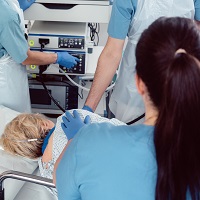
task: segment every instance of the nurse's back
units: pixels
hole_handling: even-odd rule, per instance
[[[71,146],[67,149],[68,155],[71,155],[71,158],[64,156],[60,166],[66,162],[66,165],[58,168],[57,174],[61,173],[69,167],[72,167],[72,169],[70,177],[64,173],[63,175],[63,183],[58,183],[65,185],[66,193],[62,190],[62,197],[58,195],[59,199],[72,199],[75,190],[77,193],[77,199],[81,193],[81,200],[124,200],[132,200],[134,196],[136,199],[155,200],[155,189],[157,169],[155,155],[153,140],[153,126],[140,125],[134,126],[114,126],[108,123],[101,124],[93,124],[86,128],[81,129],[80,133],[73,139]]]

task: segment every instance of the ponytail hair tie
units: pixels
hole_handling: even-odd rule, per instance
[[[180,48],[175,51],[175,56],[178,54],[183,53],[187,54],[187,53],[184,49]]]

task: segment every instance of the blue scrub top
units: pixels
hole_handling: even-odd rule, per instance
[[[120,39],[125,39],[128,33],[129,27],[133,17],[135,13],[137,8],[137,4],[138,0],[114,0],[112,8],[112,11],[110,20],[108,28],[108,33],[110,37]],[[195,13],[195,20],[200,21],[200,0],[192,0],[194,1]],[[119,25],[120,23],[120,27]]]
[[[135,199],[140,200],[155,200],[155,188],[157,176],[157,166],[153,138],[154,127],[145,125],[126,126],[115,126],[108,123],[96,124],[98,123],[83,127],[74,138],[72,142],[65,152],[56,172],[56,185],[58,192],[58,199],[63,200],[131,200]]]
[[[21,21],[19,16],[18,13],[11,9],[7,2],[3,0],[0,0],[0,59],[4,54],[9,54],[15,62],[20,63],[22,63],[27,57],[28,45],[26,40],[24,36],[24,32],[21,30],[20,23]]]

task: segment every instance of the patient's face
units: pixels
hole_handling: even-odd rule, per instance
[[[44,127],[46,130],[50,130],[51,129],[55,126],[53,122],[52,121],[47,119],[44,123]]]

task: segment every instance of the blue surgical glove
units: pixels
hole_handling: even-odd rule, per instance
[[[72,116],[68,110],[65,114],[66,115],[62,117],[63,121],[63,123],[61,123],[61,126],[64,132],[68,139],[68,140],[72,139],[75,135],[84,125],[92,123],[91,122],[91,120],[89,116],[86,116],[83,122],[81,118],[80,119],[79,113],[75,110],[74,109],[73,114]]]
[[[57,59],[56,63],[57,63],[62,66],[67,68],[71,68],[77,65],[77,62],[81,62],[80,61],[78,58],[71,55],[67,52],[57,52]]]
[[[89,111],[90,112],[94,113],[94,112],[91,107],[90,107],[86,105],[84,105],[82,109],[85,110]]]
[[[18,0],[20,7],[20,8],[24,11],[30,7],[35,1],[36,0]]]

